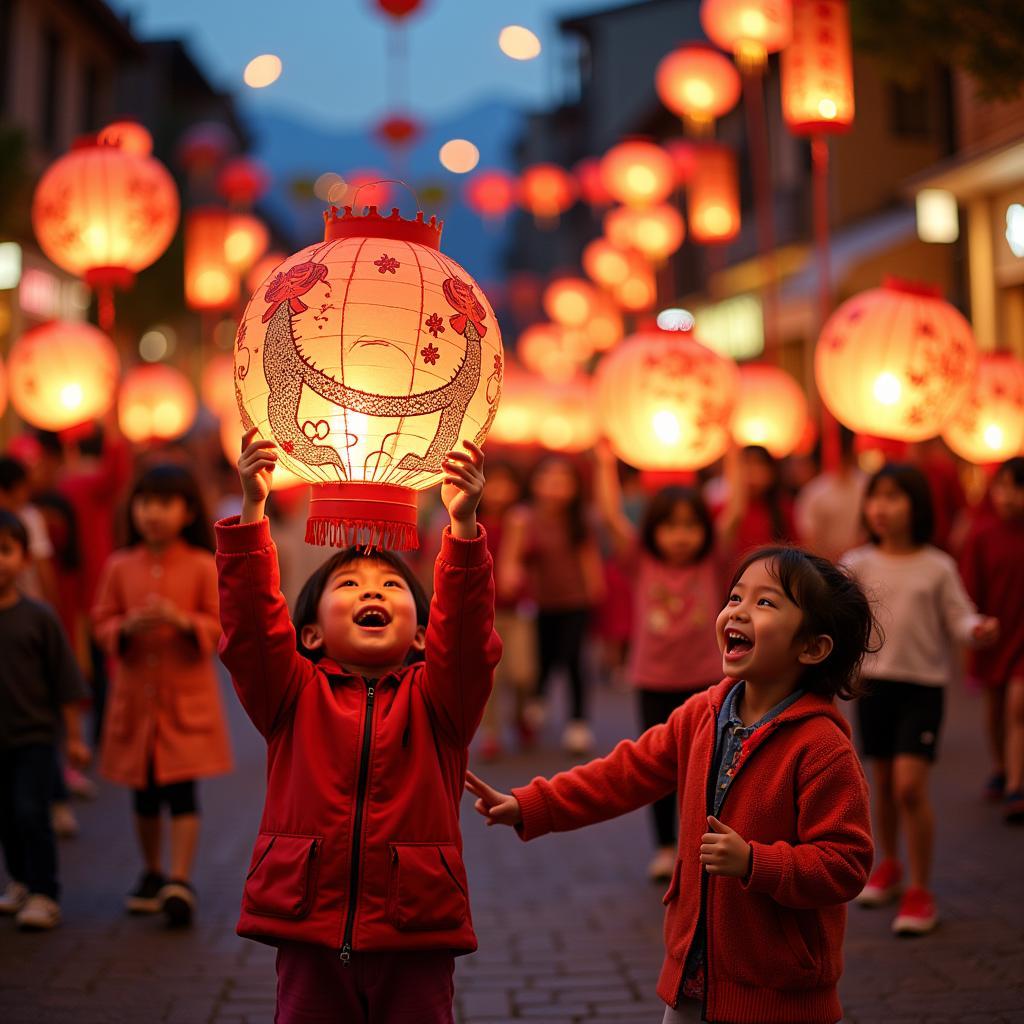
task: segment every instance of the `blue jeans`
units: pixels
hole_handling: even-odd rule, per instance
[[[23,883],[31,892],[57,899],[59,892],[57,877],[57,849],[50,816],[50,809],[57,773],[57,760],[53,744],[34,744],[0,751],[0,840],[8,872],[12,880]]]

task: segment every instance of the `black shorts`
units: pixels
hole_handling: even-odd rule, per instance
[[[857,701],[857,713],[862,751],[866,758],[891,759],[898,755],[914,755],[934,763],[943,716],[945,687],[881,679],[864,680],[871,692]]]

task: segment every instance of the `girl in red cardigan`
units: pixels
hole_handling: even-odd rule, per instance
[[[241,517],[217,523],[217,563],[224,639],[219,650],[247,714],[268,743],[267,787],[263,813],[244,892],[239,934],[277,946],[277,1024],[318,1022],[452,1024],[454,955],[475,950],[458,816],[469,746],[488,698],[502,645],[493,630],[494,594],[491,559],[475,513],[484,484],[482,452],[474,444],[446,455],[441,495],[450,517],[435,567],[433,604],[429,607],[414,574],[400,558],[385,551],[353,548],[337,553],[310,577],[296,601],[294,626],[280,590],[277,558],[264,508],[277,455],[274,444],[247,434],[238,467],[244,492]]]
[[[636,741],[622,741],[609,756],[503,795],[469,774],[466,787],[477,796],[476,809],[492,824],[514,825],[523,839],[577,828],[623,814],[678,790],[680,828],[678,859],[664,900],[666,953],[657,992],[668,1005],[663,1024],[702,1020],[734,1024],[834,1024],[842,1017],[836,987],[841,971],[847,902],[861,890],[872,860],[867,788],[845,721],[832,699],[852,696],[859,664],[871,644],[873,621],[868,601],[856,582],[830,562],[795,548],[774,547],[753,552],[737,569],[715,628],[727,679],[674,711],[666,724],[651,728]]]

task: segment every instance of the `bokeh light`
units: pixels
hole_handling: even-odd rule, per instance
[[[282,70],[282,62],[278,56],[271,54],[263,54],[254,58],[247,64],[243,76],[245,84],[254,89],[264,88],[272,84],[280,77]]]
[[[443,167],[452,173],[463,174],[472,171],[479,162],[480,156],[478,148],[471,142],[465,139],[458,138],[447,141],[439,150],[439,159]]]
[[[502,29],[499,35],[499,47],[505,55],[513,59],[523,61],[534,59],[540,54],[542,49],[540,41],[536,34],[523,26],[509,25]]]

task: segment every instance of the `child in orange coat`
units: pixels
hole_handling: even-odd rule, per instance
[[[105,778],[133,789],[137,836],[146,866],[136,888],[125,903],[131,913],[166,913],[169,925],[190,925],[196,898],[190,882],[200,823],[194,780],[231,771],[231,752],[213,660],[220,635],[216,573],[211,526],[194,475],[181,465],[159,465],[147,470],[135,484],[129,500],[129,545],[109,558],[100,580],[93,616],[96,638],[115,662],[105,717],[100,769]],[[168,878],[162,870],[160,806],[167,805],[171,818],[171,870]]]

